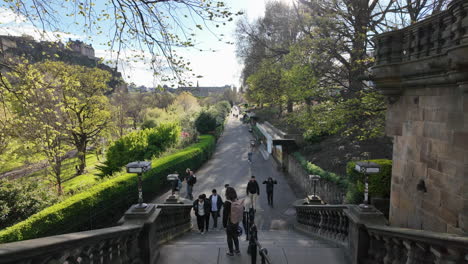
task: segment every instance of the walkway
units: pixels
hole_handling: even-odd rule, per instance
[[[235,188],[241,199],[246,196],[246,187],[251,175],[255,175],[260,185],[260,196],[257,203],[256,223],[259,230],[259,240],[269,251],[275,263],[309,263],[311,258],[321,261],[317,263],[345,263],[342,251],[324,242],[315,240],[292,231],[292,225],[295,220],[295,211],[292,205],[295,200],[302,198],[295,196],[282,172],[278,171],[275,161],[260,150],[254,152],[252,165],[246,160],[252,136],[248,131],[248,125],[243,124],[237,119],[230,116],[223,135],[219,140],[216,150],[211,159],[202,168],[195,172],[197,179],[193,194],[195,197],[204,192],[208,197],[214,187],[220,193],[226,183]],[[247,246],[246,240],[241,242],[242,255],[228,258],[225,253],[227,247],[224,229],[211,230],[206,234],[202,235],[197,232],[195,218],[193,214],[192,223],[195,228],[192,232],[166,244],[161,249],[160,263],[249,263],[246,252]],[[267,202],[265,187],[262,182],[271,176],[279,183],[275,187],[274,208],[270,207]],[[169,192],[153,201],[153,203],[162,203],[169,196]],[[185,184],[180,195],[185,197]],[[218,226],[222,226],[220,217],[218,221]],[[212,225],[212,219],[210,219],[210,228]]]
[[[263,230],[280,229],[284,230],[289,228],[288,223],[294,222],[294,211],[292,205],[294,201],[300,198],[295,196],[287,183],[283,174],[277,170],[276,162],[270,157],[267,161],[258,149],[254,152],[252,165],[247,160],[247,155],[250,145],[250,140],[253,136],[248,131],[248,125],[242,124],[239,120],[230,116],[223,135],[219,140],[216,150],[212,157],[202,168],[195,172],[197,179],[197,183],[194,188],[193,195],[196,199],[200,193],[205,193],[208,197],[214,187],[220,194],[226,183],[235,188],[238,194],[241,199],[246,196],[246,186],[252,174],[255,175],[260,187],[260,196],[257,203],[258,208],[256,218],[258,228]],[[265,188],[262,182],[271,176],[279,183],[275,187],[274,208],[268,206]],[[170,194],[169,192],[153,201],[155,203],[162,203]],[[186,195],[184,183],[181,193],[182,198]]]

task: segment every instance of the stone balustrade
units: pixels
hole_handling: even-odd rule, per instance
[[[432,85],[447,84],[451,83],[460,85],[464,90],[468,90],[466,83],[468,79],[466,62],[468,58],[468,2],[461,0],[453,0],[446,10],[403,29],[377,35],[374,39],[375,47],[375,64],[372,68],[372,78],[378,89],[388,96],[399,96],[405,88]]]
[[[190,230],[191,226],[191,220],[190,213],[192,206],[190,202],[186,201],[182,204],[149,204],[146,210],[137,210],[133,205],[119,222],[119,226],[82,232],[72,233],[5,244],[0,245],[0,264],[24,263],[62,264],[77,263],[130,263],[134,264],[141,263],[156,263],[159,255],[159,246],[169,240]]]
[[[138,247],[138,235],[142,226],[134,225],[124,225],[121,226],[69,234],[59,235],[45,238],[35,239],[5,244],[0,246],[0,263],[101,263],[141,263],[140,254]]]
[[[383,214],[374,209],[364,210],[355,205],[303,205],[304,200],[300,200],[295,203],[297,222],[294,227],[298,230],[334,243],[338,246],[344,248],[350,263],[380,263],[391,264],[436,263],[468,263],[468,237],[451,234],[392,227],[388,226]]]
[[[468,44],[468,2],[460,0],[454,0],[450,5],[448,9],[404,29],[381,34],[377,36],[374,41],[376,46],[375,53],[376,65],[406,62],[443,54],[453,47],[463,44]]]
[[[450,234],[442,234],[434,232],[384,226],[365,226],[369,235],[370,243],[366,263],[468,263],[468,237],[459,236]]]
[[[333,241],[344,245],[347,243],[348,235],[348,218],[344,212],[347,207],[343,205],[302,205],[302,199],[295,205],[297,220],[296,228],[306,232],[315,234],[325,239]]]

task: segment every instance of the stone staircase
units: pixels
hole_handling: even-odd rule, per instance
[[[262,246],[268,250],[268,255],[274,264],[289,264],[314,263],[341,264],[347,263],[343,249],[337,247],[323,240],[312,238],[304,235],[295,231],[280,231],[276,230],[268,231],[260,230],[258,234],[258,239]],[[202,235],[194,231],[188,233],[161,246],[158,262],[162,264],[171,263],[201,263],[208,264],[241,263],[250,263],[250,257],[247,253],[248,241],[245,241],[245,235],[241,236],[240,243],[241,254],[236,256],[231,257],[226,255],[227,247],[226,236],[224,230],[216,230]],[[261,263],[259,255],[256,263]]]

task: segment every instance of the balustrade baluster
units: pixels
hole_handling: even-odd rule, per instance
[[[325,216],[325,212],[321,210],[318,211],[320,218],[320,220],[318,226],[318,232],[316,233],[323,234],[324,234],[325,225],[326,223]]]
[[[451,30],[452,31],[453,41],[453,45],[459,45],[462,35],[462,24],[461,26],[462,18],[462,8],[461,4],[456,4],[453,10],[453,22]]]
[[[464,254],[455,249],[446,248],[442,247],[432,246],[430,248],[431,253],[435,256],[435,260],[434,264],[452,264],[463,263],[464,259]]]
[[[338,214],[337,210],[333,210],[332,212],[331,210],[332,222],[332,227],[331,225],[332,230],[332,234],[331,234],[333,239],[335,239],[340,240],[339,235],[339,231],[338,229],[339,225],[339,221]]]
[[[461,36],[460,42],[461,44],[468,43],[468,2],[466,2],[461,4],[462,12],[462,19],[461,24],[462,30],[464,33],[465,34]]]
[[[434,263],[435,260],[435,256],[430,252],[429,247],[425,244],[420,243],[416,243],[414,258],[414,263]]]
[[[405,246],[403,245],[403,241],[398,238],[393,237],[392,239],[393,245],[392,253],[393,255],[393,262],[392,260],[391,264],[397,264],[406,263],[407,257],[407,252]]]
[[[389,237],[383,237],[382,239],[384,244],[385,250],[385,254],[383,259],[383,263],[386,264],[390,264],[393,262],[395,255],[394,257],[393,246],[393,240]]]

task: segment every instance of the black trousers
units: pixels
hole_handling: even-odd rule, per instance
[[[213,228],[217,228],[217,223],[219,215],[219,211],[212,211],[211,214],[214,223],[213,224]]]
[[[267,192],[267,196],[268,202],[269,205],[273,205],[273,191],[271,192]]]
[[[209,214],[206,214],[202,216],[197,216],[197,225],[200,232],[207,231],[208,231],[209,227]]]
[[[237,234],[237,232],[238,224],[232,224],[228,223],[228,225],[226,229],[227,240],[229,251],[229,252],[233,253],[233,246],[234,246],[236,251],[239,251],[239,240]]]

